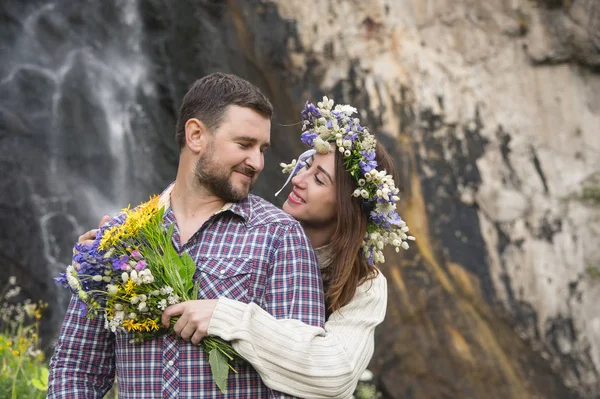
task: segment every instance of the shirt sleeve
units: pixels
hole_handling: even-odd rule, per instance
[[[322,279],[319,267],[311,244],[299,224],[292,224],[287,226],[280,239],[271,262],[269,277],[261,303],[262,307],[277,319],[296,319],[313,326],[322,327],[324,323],[325,310]]]
[[[84,399],[93,398],[101,399],[113,384],[115,372],[114,361],[114,334],[104,328],[104,320],[99,318],[87,319],[81,315],[80,302],[74,295],[70,302],[59,336],[54,354],[51,359],[48,386],[48,398],[55,399],[64,398],[75,399],[80,398]]]
[[[333,312],[323,328],[307,325],[297,320],[277,319],[253,303],[247,304],[220,297],[209,325],[208,333],[231,341],[234,347],[259,373],[264,382],[269,388],[299,397],[322,398],[350,397],[354,391],[361,375],[366,368],[373,354],[375,327],[384,320],[387,304],[387,281],[380,272],[377,277],[359,286],[352,300],[338,311]]]
[[[58,340],[50,364],[47,398],[55,399],[102,398],[113,385],[115,374],[115,359],[114,350],[115,334],[104,328],[104,320],[101,316],[90,320],[84,316],[81,307],[82,303],[76,296],[72,296],[60,331]],[[109,227],[123,222],[125,215],[121,213],[103,226]]]

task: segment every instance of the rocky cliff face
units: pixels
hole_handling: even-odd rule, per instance
[[[48,280],[68,261],[71,242],[103,213],[141,200],[173,178],[177,154],[172,139],[175,112],[188,85],[198,76],[218,70],[235,73],[257,83],[276,105],[272,152],[256,192],[269,199],[282,179],[276,165],[300,150],[297,128],[281,126],[299,121],[298,112],[306,99],[318,100],[324,93],[361,109],[364,123],[380,136],[394,155],[402,174],[403,214],[417,239],[414,248],[398,257],[390,253],[384,271],[390,283],[388,318],[378,331],[376,353],[371,366],[387,396],[397,398],[594,398],[600,390],[600,318],[596,304],[600,296],[599,239],[600,135],[600,3],[592,0],[554,1],[310,1],[171,1],[157,0],[86,2],[80,4],[40,2],[7,2],[0,5],[1,60],[0,67],[2,163],[10,171],[0,191],[3,271],[34,278],[28,289],[54,299],[57,291]],[[62,315],[56,309],[48,335],[54,333]]]

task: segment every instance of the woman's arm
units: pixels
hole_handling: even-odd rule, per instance
[[[294,396],[316,398],[345,398],[351,396],[362,373],[366,368],[372,356],[374,348],[374,328],[384,320],[387,301],[387,281],[380,272],[377,277],[359,286],[351,302],[332,314],[326,323],[324,329],[307,325],[297,320],[277,319],[254,303],[246,304],[224,298],[219,299],[208,328],[208,335],[215,335],[232,342],[234,347],[258,372],[268,387]]]

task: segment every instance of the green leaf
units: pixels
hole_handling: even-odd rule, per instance
[[[32,380],[31,378],[31,384],[37,389],[44,392],[48,390],[48,387],[46,382],[44,382],[48,380],[42,381],[42,380],[37,378],[33,378]]]
[[[211,372],[214,380],[216,384],[223,394],[226,390],[229,370],[227,359],[219,350],[215,348],[208,352],[209,358],[209,363],[211,368]]]

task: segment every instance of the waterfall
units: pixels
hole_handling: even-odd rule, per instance
[[[9,45],[2,52],[0,71],[0,128],[8,134],[1,141],[2,163],[12,170],[1,186],[11,189],[0,194],[0,203],[14,211],[3,224],[14,243],[6,247],[0,255],[12,275],[16,274],[27,292],[33,293],[41,284],[48,298],[63,304],[68,300],[69,291],[52,286],[51,278],[64,270],[71,257],[70,250],[78,235],[95,226],[103,214],[113,215],[129,204],[133,205],[159,190],[174,174],[174,167],[166,168],[159,163],[160,171],[155,171],[151,160],[156,152],[166,150],[151,148],[147,142],[161,135],[172,136],[172,119],[161,114],[153,78],[149,72],[152,62],[145,54],[143,23],[139,0],[117,0],[100,2],[90,1],[73,3],[52,1],[0,5],[1,33]],[[56,328],[65,308],[57,304],[51,312],[52,323]],[[162,124],[152,120],[163,116]]]

